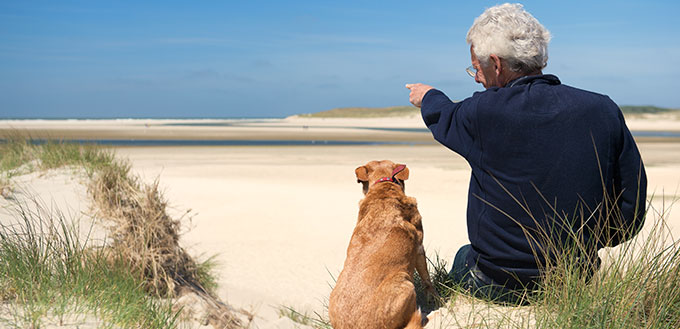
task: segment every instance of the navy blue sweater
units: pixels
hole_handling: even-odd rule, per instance
[[[460,102],[453,102],[439,90],[433,89],[427,92],[423,99],[421,111],[424,120],[436,140],[465,158],[472,169],[468,197],[467,224],[472,250],[467,261],[476,264],[480,270],[495,281],[512,287],[534,285],[548,256],[540,250],[550,244],[561,246],[576,237],[592,245],[591,257],[600,247],[616,245],[639,231],[643,223],[647,181],[640,154],[618,106],[606,96],[563,85],[555,75],[521,77],[502,88],[490,88]],[[554,232],[549,235],[537,232]]]

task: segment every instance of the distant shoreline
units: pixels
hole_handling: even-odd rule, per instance
[[[67,117],[39,118],[22,118],[0,117],[0,122],[3,121],[124,121],[147,120],[170,121],[181,121],[185,120],[196,121],[230,120],[278,120],[287,118],[285,117],[216,117],[212,118],[202,117],[179,117],[175,118],[171,117],[142,117],[136,118],[114,117],[88,118],[71,118]]]
[[[358,118],[305,118],[297,117],[275,118],[218,119],[78,119],[0,120],[0,140],[18,137],[36,140],[50,140],[73,141],[79,143],[92,143],[110,146],[290,146],[329,145],[433,145],[438,144],[419,116],[408,117]],[[661,142],[676,143],[680,142],[680,117],[674,114],[660,113],[658,114],[638,114],[626,116],[626,123],[636,139],[641,142]]]
[[[183,140],[171,139],[69,139],[58,141],[80,144],[91,144],[103,146],[128,147],[171,147],[194,146],[366,146],[389,145],[432,145],[432,143],[413,141],[372,141],[350,140],[236,140],[207,140],[187,139]],[[31,139],[32,144],[44,144],[55,140],[47,139]],[[0,138],[0,144],[8,140]]]
[[[272,120],[295,119],[369,119],[392,118],[404,118],[416,115],[419,116],[419,109],[412,106],[392,106],[390,107],[355,107],[337,108],[311,113],[301,113],[284,116],[259,116],[249,117],[245,116],[225,117],[74,117],[0,117],[0,121],[33,121],[37,120],[52,121],[100,121],[113,120],[117,121],[138,120],[158,120],[162,121],[183,120],[253,120]],[[653,106],[649,105],[640,106],[638,105],[619,105],[619,107],[626,116],[676,114],[680,114],[680,109]]]

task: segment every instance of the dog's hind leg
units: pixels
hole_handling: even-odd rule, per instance
[[[413,283],[411,281],[411,276],[405,272],[397,272],[387,277],[380,285],[375,295],[375,305],[380,305],[377,310],[376,315],[380,328],[395,329],[399,329],[403,328],[413,320],[414,312],[420,314],[417,308],[415,291]]]
[[[424,249],[422,245],[418,247],[416,253],[415,262],[415,266],[416,270],[420,276],[425,287],[428,293],[433,297],[439,299],[439,296],[434,287],[429,274],[427,267],[427,261]]]

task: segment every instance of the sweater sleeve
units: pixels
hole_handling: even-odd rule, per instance
[[[620,216],[612,216],[609,221],[609,227],[613,228],[608,246],[614,246],[631,238],[640,231],[644,223],[646,206],[646,197],[647,181],[645,169],[638,149],[631,133],[627,127],[622,115],[619,116],[622,128],[623,141],[620,153],[618,155],[617,163],[614,174],[614,183],[615,189],[619,194],[615,196],[616,200],[616,205],[620,211]]]
[[[435,140],[464,157],[468,157],[474,141],[474,127],[473,125],[475,112],[473,108],[476,102],[474,98],[469,98],[464,101],[453,103],[445,94],[438,90],[432,89],[425,94],[421,108],[421,114],[426,125],[431,132]]]

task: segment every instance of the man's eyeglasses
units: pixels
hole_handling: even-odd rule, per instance
[[[474,78],[475,77],[477,73],[477,69],[473,66],[472,65],[468,67],[465,70],[468,74],[469,75]]]

